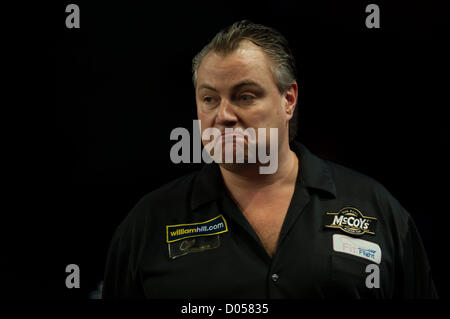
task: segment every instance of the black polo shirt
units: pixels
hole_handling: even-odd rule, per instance
[[[104,298],[353,298],[430,298],[437,297],[425,251],[416,228],[409,214],[384,187],[369,177],[317,157],[301,144],[294,143],[290,146],[299,158],[299,172],[293,196],[280,233],[276,252],[272,258],[268,255],[253,228],[227,193],[217,164],[208,164],[200,171],[178,179],[145,196],[132,210],[115,232],[108,255],[103,288]]]

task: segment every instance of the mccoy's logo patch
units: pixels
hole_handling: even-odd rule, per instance
[[[203,222],[188,224],[170,225],[166,225],[166,239],[167,243],[178,241],[182,239],[201,236],[215,235],[226,232],[228,231],[227,224],[225,219],[222,214],[212,219]]]
[[[340,229],[346,233],[354,235],[362,235],[366,233],[373,235],[375,234],[376,218],[372,217],[365,216],[357,209],[353,207],[345,207],[337,212],[326,213],[325,218],[325,228],[336,228]]]

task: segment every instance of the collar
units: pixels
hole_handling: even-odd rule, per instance
[[[329,197],[336,198],[336,188],[326,162],[313,154],[301,143],[295,141],[290,144],[291,149],[296,153],[299,158],[300,165],[299,174],[297,178],[297,187],[303,186],[323,197]],[[218,164],[213,162],[204,166],[199,172],[193,182],[193,187],[191,201],[191,209],[195,209],[204,204],[211,201],[217,200],[225,194],[225,188],[220,170]]]
[[[225,187],[218,163],[213,162],[210,164],[206,164],[198,173],[196,177],[193,182],[193,186],[191,200],[191,209],[193,210],[203,204],[207,202],[216,200],[220,198],[224,193]]]
[[[326,161],[318,157],[312,153],[301,143],[295,141],[291,143],[291,149],[296,153],[299,158],[299,174],[297,180],[297,184],[300,184],[312,191],[316,191],[319,196],[336,198],[336,187],[330,172],[329,167]]]

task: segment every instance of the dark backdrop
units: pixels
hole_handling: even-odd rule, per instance
[[[371,176],[383,184],[413,216],[424,241],[440,295],[444,296],[445,267],[442,257],[448,241],[445,237],[448,209],[445,203],[447,192],[448,104],[448,51],[447,47],[448,7],[444,1],[398,1],[387,3],[375,0],[381,11],[381,29],[365,29],[366,1],[284,1],[254,2],[230,1],[145,3],[76,1],[81,11],[81,29],[65,29],[65,1],[52,7],[50,23],[56,32],[54,40],[39,47],[51,60],[53,67],[46,69],[41,77],[50,79],[47,100],[39,109],[34,126],[45,131],[45,140],[30,144],[30,153],[34,164],[20,185],[13,212],[16,227],[5,229],[9,235],[6,263],[7,294],[32,297],[87,298],[102,279],[108,245],[115,228],[142,196],[174,178],[199,168],[199,164],[173,164],[169,159],[171,129],[185,127],[192,131],[192,120],[196,118],[194,92],[191,80],[191,59],[219,30],[242,18],[275,27],[287,37],[298,61],[300,93],[299,98],[299,130],[297,139],[318,155]],[[65,286],[65,266],[71,263],[79,264],[81,271],[81,288],[69,290]],[[45,86],[37,80],[36,87]]]

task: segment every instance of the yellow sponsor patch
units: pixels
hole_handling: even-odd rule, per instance
[[[170,225],[166,225],[166,242],[169,243],[177,241],[188,238],[202,236],[207,236],[220,234],[228,231],[227,223],[222,214],[214,218],[203,222],[187,224]]]

